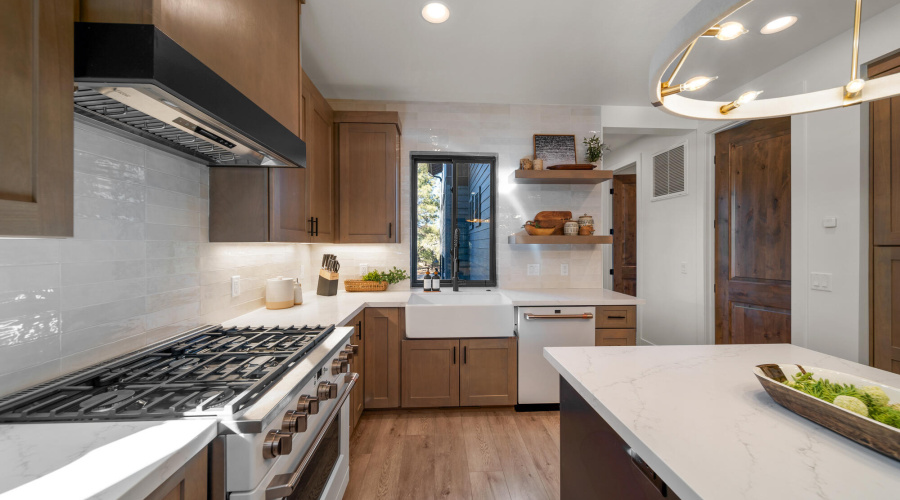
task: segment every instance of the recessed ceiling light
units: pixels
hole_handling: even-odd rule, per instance
[[[796,16],[784,16],[771,21],[762,28],[760,32],[763,34],[773,34],[784,30],[794,25],[798,19]]]
[[[425,20],[431,23],[438,24],[447,21],[450,15],[450,12],[447,6],[439,2],[433,2],[427,4],[422,10],[422,15]]]

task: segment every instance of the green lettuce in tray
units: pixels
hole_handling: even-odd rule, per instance
[[[783,382],[788,386],[810,395],[890,426],[900,429],[900,402],[891,402],[888,397],[880,387],[874,386],[869,386],[858,388],[851,384],[833,383],[826,379],[814,379],[812,372],[795,374],[792,381]]]

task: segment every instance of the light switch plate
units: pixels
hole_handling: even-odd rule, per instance
[[[231,277],[231,296],[236,297],[240,295],[240,278],[239,274]]]
[[[824,218],[823,219],[823,227],[828,228],[833,228],[837,227],[837,217],[826,217]]]
[[[681,262],[680,267],[680,272],[683,274],[687,274],[688,270],[687,269],[687,263],[685,262]]]
[[[359,272],[360,276],[364,276],[364,275],[368,274],[368,265],[369,264],[365,263],[363,264],[359,264]]]
[[[564,263],[560,265],[560,275],[563,276],[568,276],[569,274],[569,265],[566,263]]]
[[[540,274],[540,264],[528,264],[527,267],[527,275],[530,276],[539,276]]]
[[[825,291],[832,291],[832,273],[814,273],[816,272],[810,274],[810,288],[814,290]]]

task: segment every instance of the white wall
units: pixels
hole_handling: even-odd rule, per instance
[[[868,158],[867,105],[862,105],[792,117],[792,343],[862,363],[868,363]],[[714,338],[712,224],[713,214],[713,168],[714,134],[730,124],[720,122],[699,122],[693,146],[689,148],[691,186],[698,184],[699,190],[688,195],[695,219],[693,226],[673,235],[674,239],[655,246],[652,240],[645,241],[645,248],[639,248],[639,276],[647,271],[644,260],[671,253],[673,248],[694,250],[703,257],[702,266],[688,269],[699,279],[693,289],[688,282],[683,289],[674,281],[648,276],[653,284],[663,286],[670,298],[682,292],[700,299],[679,302],[696,313],[670,317],[666,308],[657,308],[649,300],[641,315],[644,325],[642,333],[650,342],[655,338],[671,343],[690,343],[690,329],[698,328],[697,342],[712,342]],[[849,31],[724,96],[730,99],[749,89],[763,89],[769,97],[843,85],[849,77]],[[860,61],[870,61],[900,49],[900,6],[896,6],[863,23],[860,47]],[[666,138],[650,137],[631,144],[624,151],[614,152],[605,160],[605,168],[612,168],[656,151]],[[809,272],[833,273],[833,292],[809,290]],[[823,229],[822,219],[829,216],[838,217],[838,228]],[[604,128],[609,115],[604,107]],[[654,325],[662,325],[662,331],[653,331]]]
[[[601,133],[601,108],[594,106],[541,106],[527,105],[358,101],[330,101],[335,110],[390,110],[399,112],[403,126],[401,161],[401,243],[388,245],[313,245],[313,264],[324,253],[336,253],[342,264],[342,277],[352,277],[358,273],[358,264],[365,263],[378,268],[394,266],[409,269],[410,254],[409,163],[410,151],[432,151],[499,154],[499,190],[497,244],[498,285],[505,288],[602,288],[602,252],[599,246],[561,245],[538,245],[512,246],[507,243],[507,235],[522,230],[522,225],[542,210],[568,210],[576,216],[586,213],[598,216],[601,210],[600,192],[609,187],[607,183],[595,186],[589,185],[532,186],[509,184],[508,177],[518,166],[520,158],[533,155],[533,133],[575,134],[579,160],[583,160],[582,138]],[[541,276],[526,276],[526,265],[541,264]],[[569,276],[560,276],[561,263],[569,263]]]
[[[202,324],[217,323],[263,306],[264,279],[277,275],[296,275],[309,260],[309,246],[276,244],[208,244],[208,168],[158,151],[81,124],[75,124],[75,237],[70,239],[0,239],[0,396],[142,347]],[[233,299],[230,294],[230,276],[241,275],[241,294]]]

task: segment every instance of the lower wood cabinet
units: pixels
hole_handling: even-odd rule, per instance
[[[403,340],[402,345],[402,397],[403,407],[503,406],[516,404],[517,398],[517,343],[515,337],[492,339],[457,339]]]
[[[636,329],[595,329],[595,346],[632,346],[636,345]]]
[[[170,477],[152,493],[145,500],[206,500],[210,498],[211,486],[208,481],[209,465],[209,449],[204,448],[187,463]]]
[[[622,306],[597,306],[595,341],[595,346],[636,346],[636,306],[632,305]]]
[[[357,354],[351,359],[351,372],[356,372],[359,376],[356,386],[353,389],[350,395],[350,423],[351,433],[353,432],[362,414],[365,407],[364,403],[365,359],[365,336],[363,336],[365,320],[365,311],[358,314],[351,322],[346,325],[354,328],[354,334],[351,338],[350,343],[358,346]]]
[[[400,350],[403,326],[402,309],[396,308],[366,308],[364,320],[364,376],[364,408],[369,409],[394,408],[400,407]]]

